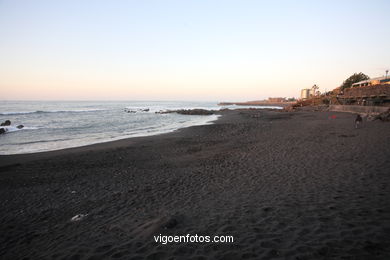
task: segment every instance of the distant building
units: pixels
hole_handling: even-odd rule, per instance
[[[310,96],[310,89],[302,89],[301,92],[301,99],[304,100],[308,99]]]
[[[371,86],[382,84],[390,84],[390,77],[385,76],[383,77],[379,77],[366,80],[365,80],[352,84],[352,87],[356,87]]]
[[[309,89],[310,88],[306,89],[302,89],[301,92],[301,99],[304,100],[305,100],[311,97],[318,96],[320,95],[320,92],[318,90],[318,86],[316,85],[314,85]]]
[[[286,102],[286,98],[282,97],[277,97],[273,98],[269,97],[268,100],[269,101],[267,102],[274,103]]]

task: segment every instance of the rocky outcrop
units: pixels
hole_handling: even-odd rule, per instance
[[[4,121],[6,122],[1,123],[0,127],[1,126],[10,126],[11,125],[11,121],[9,120]]]
[[[156,112],[156,113],[161,114],[175,113],[185,115],[211,115],[215,113],[215,111],[214,110],[196,109],[182,109],[178,110],[169,110]]]
[[[374,116],[373,119],[374,120],[379,120],[383,121],[388,122],[390,121],[390,109],[388,109],[388,110],[379,114]]]
[[[142,109],[138,109],[134,110],[134,109],[125,108],[124,111],[128,113],[132,113],[143,112],[148,112],[151,110],[148,108]]]
[[[0,126],[3,126],[0,129],[0,134],[4,134],[10,130],[10,129],[9,129],[5,126],[10,126],[11,129],[14,127],[11,127],[11,121],[9,120],[4,121],[6,122],[2,122]],[[24,128],[24,125],[20,125],[16,126],[17,129],[21,129]]]
[[[286,102],[278,102],[262,101],[258,100],[260,101],[256,101],[238,102],[221,102],[217,104],[220,106],[228,106],[232,105],[241,106],[276,106],[283,107],[291,105],[292,105],[296,102],[284,101]]]
[[[11,125],[11,121],[9,120],[7,120],[3,122],[0,124],[0,126],[9,126]],[[7,128],[0,128],[0,134],[5,134],[8,130]]]

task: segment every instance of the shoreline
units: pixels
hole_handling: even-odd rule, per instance
[[[246,101],[244,102],[221,102],[217,104],[220,106],[228,105],[245,106],[256,106],[275,107],[279,107],[284,108],[292,105],[296,103],[296,101],[277,102],[261,101]]]
[[[293,112],[282,112],[258,110],[225,111],[214,124],[188,127],[174,132],[153,136],[125,139],[112,142],[45,153],[9,156],[8,162],[14,160],[14,164],[5,165],[2,157],[0,166],[1,228],[4,237],[0,237],[0,257],[10,259],[20,259],[26,257],[33,259],[52,258],[97,259],[108,258],[131,259],[209,258],[220,259],[261,259],[284,258],[290,259],[369,258],[385,259],[390,256],[390,193],[389,158],[390,124],[377,121],[363,122],[361,128],[354,129],[354,114],[324,111],[320,112],[301,111]],[[201,243],[172,243],[165,245],[155,242],[153,237],[160,235],[226,235],[234,237],[234,242],[225,244]],[[84,217],[77,221],[71,221],[76,215]]]
[[[125,137],[120,139],[107,141],[96,143],[73,147],[65,148],[54,150],[36,152],[16,154],[0,155],[0,168],[6,166],[10,165],[43,158],[49,158],[52,156],[56,156],[63,155],[69,153],[75,153],[93,151],[98,150],[102,150],[112,148],[117,148],[124,147],[131,144],[135,142],[140,142],[145,141],[142,139],[157,137],[163,135],[170,134],[174,134],[180,131],[184,130],[188,128],[208,125],[217,124],[222,118],[224,116],[235,111],[273,111],[282,112],[278,109],[262,108],[239,108],[235,109],[230,109],[226,110],[216,111],[214,115],[218,115],[218,119],[207,122],[209,123],[198,125],[194,125],[186,127],[179,128],[168,132],[149,135],[130,137]]]
[[[201,125],[193,125],[176,129],[171,131],[156,134],[139,136],[131,137],[125,137],[120,139],[100,142],[80,146],[64,148],[55,150],[44,151],[27,153],[15,154],[0,155],[0,168],[10,166],[14,164],[18,164],[40,159],[49,158],[53,156],[59,156],[68,154],[81,153],[93,151],[98,151],[108,149],[113,149],[118,148],[125,147],[134,143],[135,142],[140,142],[145,141],[144,139],[156,137],[157,138],[164,135],[174,134],[185,129],[193,127],[204,126],[214,124],[221,119],[223,115],[223,111],[219,111],[214,115],[218,115],[218,118]]]
[[[60,150],[77,148],[82,147],[104,143],[119,141],[124,139],[128,139],[141,137],[145,137],[159,135],[174,132],[184,128],[186,128],[194,126],[212,124],[217,121],[220,116],[227,110],[242,110],[251,109],[273,110],[275,109],[264,107],[260,108],[244,108],[228,109],[230,108],[219,110],[192,109],[187,111],[184,109],[180,110],[169,110],[157,112],[154,112],[158,114],[175,113],[182,114],[192,116],[190,115],[201,116],[213,116],[217,118],[210,118],[205,121],[204,119],[202,123],[198,122],[193,122],[193,124],[188,126],[178,126],[178,128],[166,129],[162,131],[154,133],[150,133],[146,132],[142,133],[138,133],[131,136],[116,137],[110,140],[104,139],[97,141],[87,142],[83,144],[76,145],[60,148],[38,151],[24,152],[20,153],[0,154],[0,167],[2,164],[2,156],[23,155],[40,153],[60,151]]]
[[[67,152],[66,150],[70,150],[79,149],[82,151],[86,151],[96,149],[104,149],[104,147],[98,147],[102,145],[106,147],[110,147],[112,145],[109,143],[116,143],[118,146],[121,141],[123,141],[129,144],[128,140],[158,136],[167,134],[174,133],[181,130],[186,128],[200,126],[212,124],[219,120],[222,115],[218,114],[218,119],[211,120],[206,123],[198,125],[197,124],[183,127],[172,130],[166,132],[149,134],[136,136],[132,137],[118,137],[118,139],[112,140],[103,141],[79,146],[70,147],[53,150],[41,151],[25,153],[15,154],[0,154],[0,167],[2,167],[5,161],[10,158],[15,156],[16,157],[30,157],[28,156],[34,157],[35,154],[43,155],[47,153],[55,153],[62,154]],[[70,153],[74,151],[69,151]]]

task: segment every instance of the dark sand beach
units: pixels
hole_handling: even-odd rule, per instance
[[[390,124],[378,121],[363,122],[361,129],[354,129],[354,114],[330,112],[286,112],[243,110],[222,112],[223,116],[213,125],[197,126],[162,135],[122,140],[114,142],[52,152],[23,155],[0,156],[0,210],[1,214],[0,259],[231,259],[390,259]],[[229,235],[234,237],[234,243],[155,243],[153,236],[164,235]],[[80,221],[70,221],[77,214],[85,215]]]

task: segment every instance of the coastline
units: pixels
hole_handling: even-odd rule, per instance
[[[1,258],[78,258],[167,259],[171,257],[182,258],[250,259],[295,258],[305,259],[342,258],[385,258],[390,256],[390,207],[387,203],[390,199],[390,176],[386,174],[390,166],[389,157],[390,125],[379,121],[365,122],[360,129],[354,129],[353,114],[333,112],[281,112],[258,110],[227,111],[213,124],[183,128],[174,132],[152,136],[132,138],[62,150],[31,154],[0,156],[1,216],[2,234],[0,252]],[[154,242],[153,235],[170,235],[200,234],[207,235],[232,235],[236,240],[231,244],[186,243],[162,245]],[[85,219],[74,223],[69,220],[77,214],[86,214]]]
[[[224,113],[223,111],[219,111],[214,115],[219,115],[217,119],[209,121],[207,123],[199,125],[194,125],[186,127],[179,128],[172,131],[149,135],[145,135],[130,137],[126,137],[114,140],[73,147],[66,148],[54,150],[37,152],[17,154],[12,154],[4,155],[0,154],[0,167],[6,167],[14,165],[31,161],[43,159],[70,154],[75,154],[88,152],[95,151],[99,151],[107,149],[113,149],[117,148],[126,147],[132,144],[145,141],[149,138],[153,138],[154,137],[158,139],[160,136],[179,133],[178,132],[188,128],[208,125],[213,124],[220,120]]]
[[[127,137],[115,140],[96,143],[80,146],[47,151],[28,153],[18,154],[0,155],[0,168],[31,161],[49,158],[57,156],[62,156],[68,154],[82,153],[94,151],[99,151],[107,149],[112,149],[117,148],[126,147],[137,142],[141,142],[145,141],[149,138],[157,137],[157,140],[161,136],[169,134],[179,134],[179,132],[189,128],[209,125],[212,124],[217,124],[223,121],[223,117],[229,114],[235,114],[234,110],[240,112],[249,110],[250,111],[279,111],[274,109],[264,108],[252,108],[248,109],[244,108],[239,108],[232,110],[226,110],[216,111],[215,114],[219,117],[215,120],[209,121],[208,123],[199,125],[195,125],[176,129],[175,130],[163,133],[148,135],[131,137]]]
[[[292,101],[280,102],[261,101],[248,101],[244,102],[220,102],[218,105],[222,106],[225,105],[247,106],[261,106],[280,107],[287,107],[292,105],[296,103],[295,100],[293,103]]]
[[[209,102],[199,102],[195,103],[178,101],[174,102],[123,102],[119,101],[113,102],[61,102],[56,108],[56,103],[50,102],[34,103],[13,101],[9,104],[0,101],[2,123],[9,122],[10,126],[0,128],[5,134],[0,137],[0,155],[6,155],[41,152],[57,150],[134,137],[153,135],[170,132],[187,126],[205,124],[218,118],[211,111],[206,115],[201,111],[178,111],[169,115],[162,115],[180,108],[191,109],[195,107],[212,109],[217,108],[216,104]],[[186,112],[195,116],[186,116]]]

